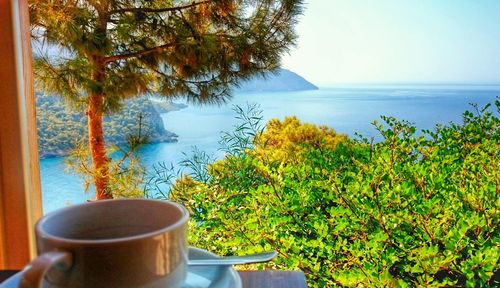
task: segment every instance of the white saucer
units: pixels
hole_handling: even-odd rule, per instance
[[[185,288],[241,288],[242,284],[239,275],[232,266],[189,266],[186,282],[182,287]],[[193,247],[189,247],[189,259],[203,259],[218,258],[218,256],[205,250]],[[21,276],[21,271],[0,284],[0,288],[18,288]]]
[[[186,282],[183,286],[183,288],[241,288],[242,284],[241,279],[236,271],[232,266],[189,266]],[[203,259],[218,258],[218,256],[205,250],[193,247],[189,247],[189,259]]]

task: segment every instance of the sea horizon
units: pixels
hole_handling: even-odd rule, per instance
[[[318,83],[310,82],[319,88],[330,88],[355,87],[355,86],[364,87],[370,86],[377,87],[377,86],[381,87],[400,86],[405,87],[409,86],[422,87],[485,87],[495,87],[500,89],[500,83],[496,83],[484,82],[486,83],[474,82],[362,82],[358,83],[354,82],[338,83]]]

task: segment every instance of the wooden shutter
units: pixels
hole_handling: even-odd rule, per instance
[[[34,223],[42,215],[38,157],[34,91],[33,84],[32,62],[28,8],[28,0],[0,0],[0,218],[0,269],[20,269],[30,261],[35,255]]]

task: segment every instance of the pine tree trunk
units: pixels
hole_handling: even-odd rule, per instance
[[[102,109],[104,97],[103,93],[93,93],[89,98],[87,114],[88,120],[88,128],[89,146],[92,159],[94,183],[96,190],[96,200],[111,199],[112,196],[108,188],[109,178],[109,160],[106,154],[105,144],[102,125],[103,118],[102,117]],[[98,69],[93,76],[93,80],[100,84],[104,77],[103,69]]]

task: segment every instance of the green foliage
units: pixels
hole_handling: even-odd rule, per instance
[[[36,93],[36,103],[37,124],[38,140],[39,154],[41,158],[53,156],[59,156],[67,154],[69,150],[76,146],[78,141],[85,133],[85,125],[82,121],[82,114],[69,110],[65,109],[64,103],[56,98]]]
[[[223,132],[219,143],[222,151],[229,155],[236,156],[246,152],[249,149],[254,148],[254,139],[260,136],[263,132],[262,121],[263,117],[261,107],[257,104],[247,104],[246,109],[236,105],[233,107],[233,111],[237,114],[236,118],[239,123],[235,125],[233,131],[229,132]]]
[[[270,120],[266,126],[266,131],[255,138],[256,146],[255,153],[259,154],[259,158],[263,159],[267,162],[296,162],[301,160],[306,152],[312,149],[322,150],[325,149],[334,149],[338,144],[346,141],[348,136],[338,134],[331,128],[324,126],[318,127],[308,123],[303,124],[295,117],[286,117],[283,122],[276,119]]]
[[[435,131],[424,131],[422,135],[416,135],[416,128],[408,123],[389,117],[382,117],[386,125],[375,124],[383,140],[375,144],[346,138],[331,131],[300,123],[294,117],[282,122],[274,120],[269,123],[260,141],[254,141],[255,147],[239,153],[228,154],[226,158],[208,167],[211,176],[205,181],[198,181],[188,176],[178,179],[171,191],[170,198],[186,205],[192,213],[190,243],[223,255],[252,253],[275,248],[280,256],[271,263],[257,265],[252,268],[300,269],[306,273],[310,287],[477,287],[498,286],[500,247],[499,222],[500,194],[500,121],[498,117],[500,102],[496,101],[496,110],[493,114],[488,107],[465,113],[463,123],[436,127]],[[306,140],[311,138],[305,135],[316,135],[313,141]],[[331,136],[334,141],[326,140]]]
[[[91,94],[103,96],[102,112],[118,110],[122,100],[150,93],[167,97],[187,97],[190,101],[198,103],[222,103],[229,97],[231,88],[242,80],[271,71],[278,71],[281,56],[295,43],[296,35],[293,28],[302,10],[302,0],[225,0],[203,1],[170,0],[108,1],[82,1],[64,0],[60,1],[34,0],[29,2],[33,39],[37,42],[34,65],[38,87],[45,92],[58,95],[68,99],[77,106],[85,107]]]
[[[40,157],[61,156],[67,155],[74,148],[79,145],[83,137],[87,134],[86,119],[85,115],[67,107],[64,102],[56,97],[39,94],[36,95],[37,103],[36,109],[37,115],[37,123]],[[147,98],[138,98],[126,102],[124,106],[127,107],[122,112],[105,117],[104,122],[104,129],[107,141],[113,145],[122,145],[127,143],[129,135],[135,135],[139,121],[142,121],[142,136],[147,136],[149,142],[172,141],[176,141],[176,135],[164,129],[163,122],[155,107],[158,105],[156,101],[151,101]]]
[[[113,146],[109,149],[108,154],[113,156],[110,162],[110,169],[108,170],[109,182],[108,186],[112,194],[113,198],[143,198],[145,195],[144,186],[146,171],[137,155],[137,151],[144,142],[145,138],[140,139],[135,136],[131,136],[129,144],[120,146]],[[82,140],[75,148],[71,150],[65,160],[66,167],[69,172],[80,176],[83,180],[84,192],[88,192],[92,184],[96,172],[92,167],[90,152],[87,145]]]

